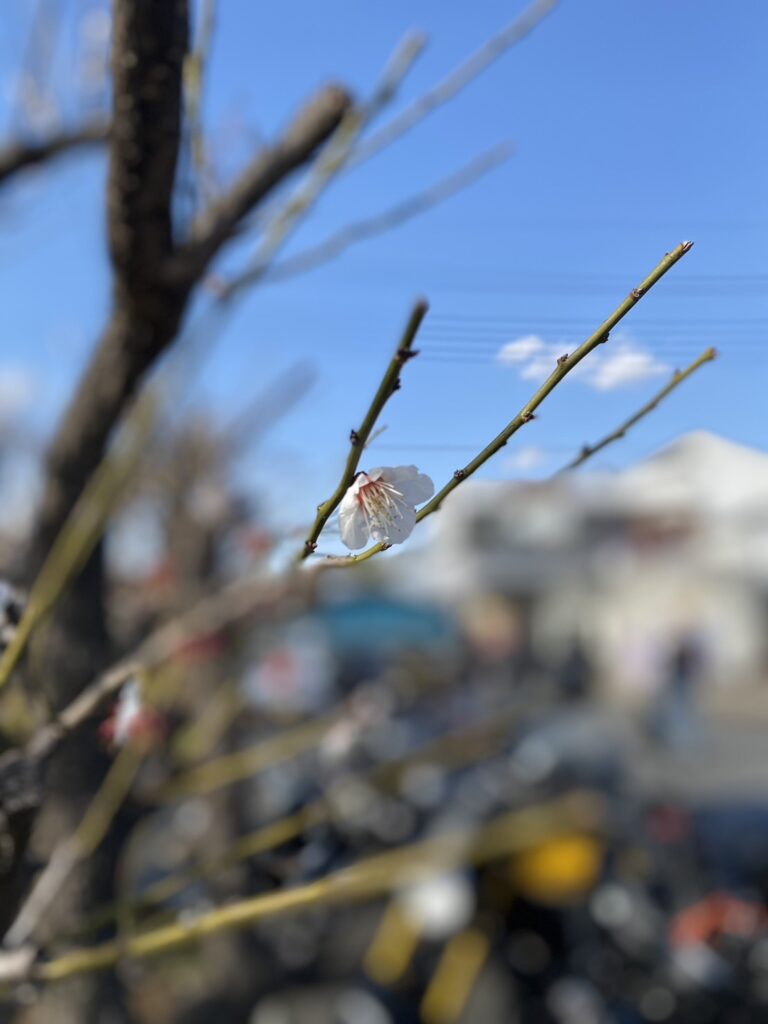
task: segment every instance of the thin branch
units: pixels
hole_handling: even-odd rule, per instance
[[[557,471],[556,476],[576,469],[610,444],[622,439],[631,428],[658,407],[660,403],[684,381],[705,364],[714,360],[717,356],[717,351],[713,348],[709,348],[685,369],[681,371],[675,371],[670,380],[657,394],[618,427],[595,444],[584,446],[575,458]]]
[[[194,637],[214,633],[226,624],[251,614],[261,608],[273,613],[287,597],[294,603],[311,588],[311,573],[292,573],[282,580],[254,578],[236,581],[202,600],[188,611],[151,633],[132,655],[101,674],[59,713],[55,719],[37,731],[22,750],[9,750],[3,755],[0,776],[12,785],[21,810],[21,781],[29,780],[23,793],[29,792],[35,807],[39,799],[37,781],[40,764],[55,753],[64,739],[99,711],[131,678],[154,670],[185,648]],[[43,888],[44,895],[53,890],[81,858],[79,845],[69,845],[63,849]],[[12,805],[6,800],[5,811]],[[33,625],[40,621],[36,616]]]
[[[204,762],[173,777],[150,793],[149,799],[164,803],[175,801],[191,795],[205,795],[246,778],[250,778],[285,761],[317,748],[325,737],[344,717],[344,709],[333,711],[328,714],[262,740],[251,746]]]
[[[473,54],[435,86],[416,100],[390,122],[357,146],[348,164],[349,168],[355,167],[376,155],[401,137],[438,108],[452,99],[513,46],[529,35],[557,4],[558,0],[537,0],[516,19],[485,43]]]
[[[43,139],[10,143],[0,149],[0,186],[17,173],[77,149],[103,145],[108,139],[108,127],[102,123],[95,123],[77,129],[62,130]]]
[[[16,75],[14,94],[10,105],[13,119],[19,126],[28,126],[36,121],[42,113],[54,112],[54,91],[51,87],[51,75],[54,64],[55,53],[61,34],[64,11],[60,4],[49,0],[32,0],[25,6],[34,7],[29,22],[29,31]]]
[[[207,795],[220,789],[256,776],[278,764],[320,747],[324,739],[338,723],[351,719],[346,700],[341,702],[322,716],[281,731],[242,749],[207,760],[174,776],[151,791],[147,799],[165,803],[189,797]],[[428,744],[436,760],[445,747],[452,752],[457,742],[464,749],[468,739],[479,730],[487,740],[487,732],[508,725],[507,716],[497,714],[493,719],[446,733]],[[390,772],[406,759],[386,763],[386,771]],[[474,750],[473,758],[482,752],[481,748]],[[518,718],[516,711],[511,719]]]
[[[693,246],[693,242],[685,241],[667,254],[654,269],[626,298],[599,328],[574,351],[559,358],[553,372],[528,402],[497,436],[473,459],[462,468],[456,470],[453,476],[434,497],[417,511],[416,522],[420,521],[439,510],[445,498],[507,444],[509,440],[521,427],[535,418],[535,411],[575,367],[599,345],[608,341],[610,333],[640,300]],[[360,554],[327,559],[325,565],[337,567],[350,566],[369,559],[387,548],[387,544],[377,543]]]
[[[477,828],[458,829],[367,858],[316,881],[284,890],[241,900],[188,919],[119,940],[75,950],[33,968],[22,976],[52,982],[113,967],[123,959],[142,959],[159,955],[210,935],[244,927],[290,913],[322,906],[340,906],[375,898],[422,878],[467,864],[479,865],[532,848],[552,838],[578,830],[593,831],[601,826],[603,811],[601,803],[591,796],[577,793],[538,806],[506,813]],[[7,981],[10,968],[4,972]]]
[[[327,822],[330,816],[327,805],[323,800],[316,800],[292,814],[272,822],[238,838],[222,852],[203,861],[187,870],[164,877],[143,889],[136,900],[103,907],[87,921],[87,927],[77,932],[81,937],[85,933],[100,929],[116,920],[121,915],[132,918],[138,913],[146,913],[171,899],[195,883],[215,877],[235,865],[273,850],[298,837],[314,826]],[[146,915],[142,923],[147,924]]]
[[[131,744],[126,744],[113,762],[74,833],[58,844],[45,867],[36,880],[5,938],[5,944],[11,947],[22,946],[31,939],[67,880],[78,865],[93,853],[106,834],[116,814],[123,803],[135,779],[143,759],[143,751]]]
[[[305,164],[338,128],[351,107],[351,97],[341,86],[331,85],[320,91],[299,113],[279,140],[259,153],[254,160],[228,192],[213,203],[196,224],[189,241],[181,246],[177,254],[175,275],[182,279],[199,278],[222,246],[237,233],[242,222],[263,199],[293,172]]]
[[[402,201],[391,208],[373,217],[351,223],[318,244],[272,267],[265,274],[265,282],[280,282],[311,270],[335,258],[351,246],[388,231],[442,203],[469,186],[508,159],[512,152],[512,147],[505,142],[474,158],[457,171],[421,192]]]
[[[210,201],[214,191],[211,170],[209,162],[202,121],[203,96],[207,67],[213,40],[216,18],[216,0],[201,0],[200,23],[194,48],[187,56],[184,66],[184,81],[187,118],[192,159],[205,199]]]
[[[46,555],[29,594],[22,618],[10,642],[0,658],[0,689],[9,681],[34,633],[50,614],[64,591],[90,557],[102,535],[105,523],[119,501],[143,456],[154,421],[154,410],[151,392],[136,407],[126,426],[122,442],[96,469]]]
[[[141,890],[134,901],[126,909],[133,915],[161,904],[196,882],[213,876],[229,867],[275,848],[312,826],[325,823],[332,819],[332,802],[325,795],[309,803],[295,813],[262,826],[236,840],[227,850],[195,866],[167,876]],[[517,719],[517,712],[499,714],[456,730],[451,730],[428,741],[394,761],[387,761],[362,774],[360,778],[388,791],[394,791],[405,773],[416,765],[437,764],[448,770],[459,768],[497,752],[499,744],[508,736],[509,725]],[[99,929],[115,920],[118,910],[115,903],[95,909],[78,935]],[[244,771],[240,779],[231,776],[224,784],[252,777],[254,773]],[[269,767],[269,763],[262,761],[258,768]],[[280,751],[273,746],[273,753],[280,757]],[[206,767],[216,762],[209,761]]]
[[[191,608],[150,633],[132,654],[100,674],[51,722],[40,729],[27,744],[24,751],[28,758],[36,760],[48,757],[65,736],[69,735],[95,714],[135,675],[154,670],[183,650],[195,636],[212,634],[226,625],[263,609],[275,611],[285,599],[293,600],[310,591],[311,580],[306,573],[294,573],[282,579],[268,579],[253,577],[235,581],[198,602]]]
[[[348,162],[355,145],[365,129],[387,104],[391,102],[403,80],[425,47],[424,36],[413,34],[408,36],[399,44],[371,98],[364,104],[348,109],[334,133],[321,151],[306,180],[293,195],[276,212],[264,226],[262,240],[248,269],[219,288],[219,298],[226,301],[245,287],[255,283],[265,275],[276,255],[331,182]]]
[[[427,303],[422,300],[415,304],[393,357],[387,368],[366,414],[359,428],[350,432],[350,449],[340,481],[330,498],[318,506],[317,515],[298,557],[301,562],[316,550],[318,538],[328,520],[339,504],[354,480],[365,446],[386,403],[400,386],[400,373],[406,362],[416,354],[412,347],[416,335],[428,309]]]
[[[238,454],[262,439],[265,434],[283,417],[305,398],[315,381],[315,369],[307,362],[299,362],[284,372],[229,422],[224,425],[220,435],[223,445],[228,452]]]

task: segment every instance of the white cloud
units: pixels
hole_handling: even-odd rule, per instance
[[[521,379],[540,382],[547,378],[555,368],[557,359],[560,355],[564,354],[560,346],[548,346],[547,351],[533,359],[519,371]]]
[[[539,337],[535,335],[527,335],[503,345],[497,356],[500,362],[511,364],[525,363],[546,348],[545,342]]]
[[[632,386],[668,372],[670,367],[659,359],[650,351],[638,345],[625,336],[616,335],[608,345],[600,348],[588,356],[573,372],[586,384],[598,391],[608,391]],[[535,335],[528,335],[505,344],[498,353],[497,357],[500,362],[514,366],[522,380],[539,382],[545,380],[554,369],[558,358],[568,353],[568,347],[562,342],[547,342]]]
[[[654,354],[638,347],[629,342],[624,342],[614,349],[601,354],[602,358],[596,361],[590,375],[589,383],[599,391],[608,391],[637,384],[669,372],[669,366],[656,358]]]
[[[527,472],[539,467],[548,461],[549,457],[543,449],[535,446],[528,446],[520,449],[512,454],[505,460],[505,464],[508,469],[513,470]]]
[[[24,368],[11,366],[0,366],[0,420],[5,420],[13,417],[28,405],[36,389],[36,382],[32,374]]]

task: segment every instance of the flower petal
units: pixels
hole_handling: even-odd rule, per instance
[[[369,535],[368,526],[362,512],[357,512],[344,517],[340,516],[340,529],[341,539],[345,546],[351,550],[356,550],[364,547],[367,542]]]
[[[342,501],[342,505],[345,500],[350,500],[358,494],[362,486],[366,485],[369,481],[368,473],[358,472],[355,477],[352,483],[347,490]]]
[[[350,495],[351,487],[342,501],[339,511],[339,520],[341,539],[347,548],[354,550],[364,547],[369,537],[369,526],[363,511],[357,500],[356,495],[352,494],[351,501],[346,501]]]
[[[416,520],[416,513],[411,505],[398,502],[398,515],[386,520],[379,520],[371,523],[371,536],[374,541],[389,544],[400,544],[410,535],[414,528]]]
[[[406,501],[413,505],[419,504],[434,496],[434,483],[428,475],[421,473],[415,465],[394,467],[384,470],[383,479],[390,483],[402,494]]]

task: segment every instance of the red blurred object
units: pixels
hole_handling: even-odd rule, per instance
[[[677,914],[671,922],[669,933],[670,943],[675,946],[700,945],[707,944],[720,935],[750,937],[766,926],[768,915],[763,905],[738,898],[726,893],[712,893],[712,894]]]

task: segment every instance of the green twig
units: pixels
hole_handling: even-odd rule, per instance
[[[120,750],[75,832],[57,846],[47,864],[38,877],[5,939],[6,946],[14,947],[21,946],[31,939],[58,896],[61,889],[78,865],[94,853],[108,831],[114,818],[127,796],[142,763],[143,751],[129,743]]]
[[[55,981],[112,967],[124,958],[144,958],[156,956],[207,936],[244,927],[285,914],[319,906],[338,906],[375,898],[420,878],[467,864],[481,864],[532,848],[552,838],[583,830],[592,831],[600,827],[602,812],[600,803],[587,794],[576,793],[541,805],[503,814],[477,829],[458,829],[367,858],[316,881],[285,890],[244,899],[201,914],[193,919],[181,920],[137,935],[91,947],[76,949],[46,963],[27,967],[24,974],[41,981]]]
[[[350,432],[350,449],[342,476],[333,494],[319,506],[315,520],[297,560],[302,561],[315,551],[321,531],[353,482],[362,454],[380,414],[389,399],[399,387],[401,369],[408,359],[416,355],[412,345],[421,324],[428,310],[428,304],[422,300],[415,304],[394,355],[388,366],[369,408],[359,428]]]
[[[652,411],[673,391],[685,380],[707,363],[712,361],[718,356],[715,348],[709,348],[685,369],[681,371],[675,371],[670,380],[653,398],[638,410],[618,427],[595,444],[584,446],[574,459],[557,471],[556,476],[576,469],[610,444],[623,438],[628,431]]]
[[[171,898],[195,882],[214,876],[220,871],[237,863],[273,849],[311,826],[327,822],[332,814],[332,803],[326,794],[291,815],[262,826],[238,839],[223,852],[196,865],[165,877],[143,889],[133,902],[123,907],[134,915],[151,909]],[[444,770],[451,771],[492,755],[508,732],[510,723],[518,721],[518,713],[496,714],[491,718],[442,734],[393,761],[389,761],[360,776],[361,781],[369,780],[377,789],[385,792],[393,790],[405,773],[416,765],[439,763]],[[83,928],[76,931],[78,936],[100,929],[115,920],[119,909],[115,904],[99,907],[90,914]],[[254,777],[250,771],[246,777]]]
[[[114,448],[101,463],[89,481],[56,539],[31,589],[22,619],[11,642],[0,659],[0,689],[4,686],[17,666],[34,632],[47,618],[67,586],[83,567],[100,539],[109,516],[113,512],[142,459],[155,424],[156,410],[154,392],[148,392],[134,407]]]
[[[608,341],[609,334],[640,300],[693,246],[693,242],[685,241],[667,254],[654,269],[625,299],[600,327],[574,351],[559,358],[553,372],[528,402],[497,436],[473,459],[462,468],[456,470],[453,476],[434,497],[417,512],[416,519],[417,523],[440,509],[444,499],[508,443],[510,438],[524,425],[534,419],[536,410],[570,372],[599,345]],[[326,564],[334,566],[350,566],[369,559],[387,548],[386,544],[379,542],[358,555],[329,559]]]

